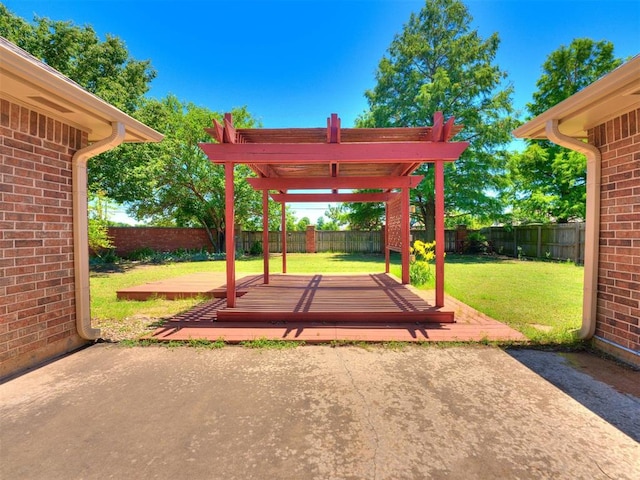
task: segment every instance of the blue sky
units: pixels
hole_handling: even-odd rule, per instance
[[[268,128],[326,126],[326,118],[333,112],[340,114],[343,127],[350,127],[367,106],[363,93],[375,85],[375,70],[395,34],[401,31],[411,12],[418,12],[425,3],[421,0],[275,0],[269,1],[217,0],[201,1],[137,0],[3,0],[4,4],[14,13],[31,21],[35,15],[93,25],[100,37],[110,33],[124,40],[135,59],[150,59],[158,74],[148,95],[160,98],[169,93],[216,111],[224,111],[243,105]],[[551,52],[579,37],[613,41],[616,56],[626,58],[640,53],[640,0],[465,0],[481,37],[497,32],[502,42],[495,62],[509,74],[509,80],[515,88],[514,106],[522,111],[536,89],[535,84],[541,73],[541,65]],[[313,221],[324,212],[322,206],[304,212],[295,205],[298,216],[308,215]]]

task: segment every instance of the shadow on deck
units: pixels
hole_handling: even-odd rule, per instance
[[[237,279],[237,288],[244,294],[236,299],[236,308],[227,308],[226,298],[214,298],[166,321],[164,325],[149,335],[152,339],[170,341],[197,339],[218,340],[234,343],[261,338],[303,341],[307,343],[324,343],[334,341],[369,341],[373,342],[396,341],[416,342],[423,341],[527,341],[526,337],[519,332],[478,312],[449,296],[445,296],[445,306],[439,309],[434,306],[434,292],[418,290],[410,286],[400,284],[395,277],[386,274],[352,275],[281,275],[271,275],[269,285],[262,284],[262,275],[252,275]],[[164,290],[180,296],[181,288],[190,295],[195,291],[194,285],[198,284],[203,292],[224,291],[223,274],[212,273],[191,275],[135,288],[139,291],[157,289],[156,295],[162,296]]]

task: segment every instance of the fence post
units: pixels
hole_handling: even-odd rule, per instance
[[[537,236],[538,234],[537,241],[537,258],[542,258],[542,241],[541,237],[542,227],[540,224],[537,228]]]
[[[306,228],[306,253],[316,253],[316,232],[315,225],[308,225]]]
[[[454,251],[457,253],[464,253],[464,247],[467,240],[468,234],[467,225],[458,225],[455,232],[455,246]]]
[[[580,236],[579,223],[574,223],[574,248],[575,252],[574,259],[574,264],[578,264],[579,262],[580,250]]]

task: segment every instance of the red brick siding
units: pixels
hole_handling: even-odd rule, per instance
[[[0,357],[0,377],[10,374],[71,350],[84,342],[76,334],[75,319],[71,162],[73,153],[87,143],[87,133],[7,100],[0,98]]]
[[[308,225],[306,228],[305,247],[306,253],[316,253],[316,230],[314,225]]]
[[[597,336],[640,353],[640,328],[638,323],[640,316],[640,109],[627,113],[589,130],[589,142],[597,146],[602,154],[600,241],[600,255],[598,279],[598,303],[596,325]]]
[[[200,228],[180,228],[158,227],[110,227],[108,234],[116,248],[116,254],[120,256],[125,256],[139,249],[146,248],[150,248],[155,251],[168,252],[180,249],[197,250],[202,249],[213,250],[213,247],[205,230]]]

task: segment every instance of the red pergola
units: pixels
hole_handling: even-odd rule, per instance
[[[246,164],[258,177],[246,179],[255,189],[263,191],[263,227],[264,283],[269,283],[268,196],[282,204],[282,233],[283,273],[286,273],[286,235],[285,206],[287,202],[385,202],[387,211],[385,242],[386,272],[389,272],[389,250],[400,251],[402,260],[402,284],[409,284],[410,231],[409,218],[410,188],[417,186],[423,177],[411,174],[423,163],[433,163],[435,167],[436,307],[444,307],[444,163],[455,161],[468,146],[468,142],[449,142],[450,138],[460,130],[452,118],[445,121],[441,112],[436,112],[432,127],[404,128],[341,128],[338,116],[334,113],[327,120],[327,128],[243,129],[235,128],[230,114],[225,114],[223,125],[214,120],[214,126],[206,131],[218,142],[199,144],[211,161],[225,166],[227,307],[234,309],[236,302],[235,260],[234,165]],[[291,190],[324,190],[332,193],[287,193]],[[381,193],[350,193],[354,189],[380,189]]]

